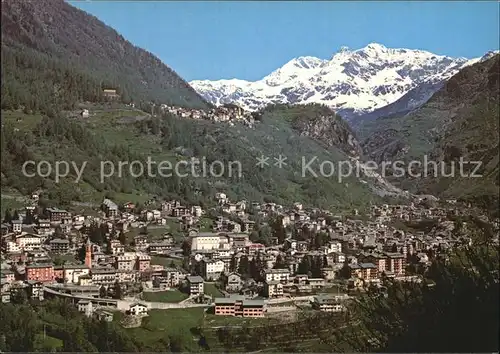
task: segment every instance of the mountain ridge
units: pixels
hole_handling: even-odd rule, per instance
[[[268,104],[318,103],[327,105],[348,120],[353,117],[371,112],[393,103],[420,85],[425,84],[430,87],[447,80],[465,66],[473,64],[481,59],[452,58],[422,50],[413,50],[402,48],[388,48],[378,43],[371,43],[365,47],[352,51],[344,46],[329,60],[308,56],[302,56],[293,59],[260,80],[250,81],[236,79],[209,81],[211,80],[194,80],[190,82],[191,86],[209,102],[216,105],[224,103],[235,103],[246,109],[253,110],[259,109]],[[433,91],[425,96],[430,97]]]
[[[151,53],[134,45],[113,29],[94,16],[62,0],[50,0],[28,1],[3,0],[1,4],[2,8],[2,73],[16,75],[20,72],[28,71],[33,67],[44,67],[56,72],[65,67],[92,82],[93,86],[116,89],[126,101],[155,101],[183,106],[191,106],[204,109],[209,106],[195,90],[172,69]],[[26,77],[17,77],[9,81],[17,84],[9,87],[10,91],[17,90],[22,86],[22,91],[31,91],[33,86]],[[44,79],[51,84],[61,80],[56,73]],[[38,93],[44,93],[45,88],[37,88]],[[3,64],[5,58],[9,66]],[[46,102],[51,97],[44,97]],[[4,94],[2,85],[2,97]]]

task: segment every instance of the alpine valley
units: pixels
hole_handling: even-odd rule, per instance
[[[361,161],[369,160],[380,164],[398,160],[407,164],[411,161],[433,158],[438,163],[457,162],[460,156],[481,164],[482,178],[472,181],[468,178],[410,178],[406,175],[395,179],[391,171],[383,174],[393,185],[416,194],[431,194],[438,197],[461,198],[475,201],[495,211],[498,204],[498,150],[499,146],[498,127],[498,88],[499,56],[498,51],[489,51],[481,57],[472,59],[445,57],[421,50],[391,49],[380,44],[372,43],[364,48],[352,51],[344,47],[329,60],[312,57],[301,57],[294,59],[261,80],[253,82],[240,80],[194,81],[190,83],[205,99],[214,104],[235,103],[253,111],[269,104],[286,103],[290,105],[319,104],[327,106],[348,121],[354,135],[362,146]]]
[[[222,192],[232,199],[259,200],[287,204],[298,201],[324,208],[360,208],[385,195],[399,195],[400,191],[375,175],[363,176],[363,180],[352,176],[339,183],[335,177],[301,176],[301,156],[317,156],[318,162],[357,159],[362,155],[361,145],[355,134],[341,116],[322,105],[270,106],[260,112],[257,119],[224,121],[227,111],[217,111],[170,68],[150,53],[133,45],[99,20],[61,0],[47,0],[32,2],[8,0],[2,2],[2,161],[1,174],[3,205],[15,198],[42,190],[48,205],[67,207],[76,203],[99,203],[104,196],[123,202],[157,196],[169,197],[194,205],[210,203],[217,192]],[[158,161],[200,160],[229,162],[238,161],[242,164],[243,178],[234,177],[134,178],[129,175],[99,181],[99,164],[102,159],[113,161],[145,161],[147,155]],[[53,174],[47,178],[28,178],[21,173],[23,161],[32,160],[36,162],[48,160],[89,162],[81,181],[75,185],[73,172],[57,184]],[[253,173],[258,156],[276,157],[279,153],[289,159],[283,168],[270,167],[261,173]],[[214,120],[194,119],[201,116],[210,116]]]
[[[2,2],[2,106],[4,125],[2,131],[2,188],[8,187],[15,193],[28,194],[38,189],[46,190],[48,198],[58,205],[99,200],[105,195],[166,195],[197,203],[207,202],[214,193],[223,191],[232,197],[288,203],[298,200],[324,207],[359,207],[384,196],[408,197],[409,193],[427,193],[426,189],[407,185],[406,180],[392,180],[392,184],[375,172],[369,172],[364,163],[369,158],[384,161],[400,156],[402,151],[423,151],[420,137],[442,121],[427,119],[407,134],[414,140],[406,140],[392,132],[405,124],[407,112],[423,109],[431,96],[444,88],[447,81],[465,68],[485,64],[494,52],[475,59],[451,58],[420,50],[390,49],[375,43],[354,51],[343,48],[329,60],[307,57],[295,58],[260,81],[227,80],[186,82],[152,54],[136,47],[96,18],[60,0],[21,2],[11,0]],[[253,171],[257,156],[274,156],[280,153],[288,157],[288,164],[283,168],[272,167],[265,173],[248,175],[236,181],[232,178],[137,179],[133,178],[111,178],[103,184],[98,181],[98,158],[105,157],[110,160],[137,159],[147,155],[172,162],[187,158],[243,162],[244,171]],[[40,159],[48,156],[64,160],[90,161],[88,171],[77,188],[65,183],[53,184],[51,179],[26,178],[20,174],[22,161]],[[318,163],[352,160],[363,173],[339,183],[333,178],[301,177],[301,156],[316,156]],[[215,107],[230,103],[256,113],[250,120],[227,120],[227,107],[217,113]],[[469,90],[466,109],[472,109],[477,103],[475,90]],[[475,75],[460,80],[466,85],[470,79],[487,80],[482,69]],[[112,88],[119,99],[110,103],[104,92]],[[468,151],[475,146],[491,149],[495,147],[495,139],[489,139],[492,145],[484,146],[468,142]],[[75,119],[83,110],[90,113],[89,119]],[[450,109],[458,109],[460,102],[451,100]],[[490,91],[490,99],[496,93],[494,84],[489,84]],[[214,119],[188,119],[202,116]],[[485,106],[490,111],[498,106]]]
[[[259,81],[229,80],[188,82],[167,63],[175,61],[193,74],[227,68],[222,62],[230,52],[246,61],[249,52],[263,58],[250,44],[262,41],[255,27],[278,45],[282,44],[274,31],[303,46],[290,30],[319,32],[256,0],[256,17],[250,17],[241,2],[96,1],[56,0],[1,0],[1,105],[0,158],[1,214],[0,263],[0,354],[11,352],[144,353],[397,353],[498,353],[499,145],[500,55],[492,51],[474,59],[446,57],[421,50],[391,49],[375,42],[355,51],[343,48],[329,60],[310,57],[297,57]],[[336,36],[342,36],[341,28],[362,36],[355,23],[361,2],[342,25],[337,12],[325,13],[315,1],[296,1],[293,5],[311,7],[310,13],[294,10],[298,17],[315,22],[322,12]],[[471,22],[464,25],[450,14],[454,27],[447,32],[462,42],[464,30],[482,36]],[[420,175],[423,165],[411,168],[415,160],[425,164],[425,157],[447,169],[438,175]],[[166,63],[147,50],[136,46],[99,19],[104,17],[138,42],[163,56]],[[368,38],[391,38],[399,26],[387,22],[388,35],[376,35],[371,21],[364,21]],[[435,37],[437,30],[418,20],[414,34]],[[449,11],[431,12],[439,26]],[[228,17],[219,11],[230,2],[232,12]],[[240,23],[254,37],[249,39],[240,33]],[[480,44],[480,56],[493,38]],[[475,162],[457,170],[462,161]]]

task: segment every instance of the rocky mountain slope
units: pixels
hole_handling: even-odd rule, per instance
[[[350,120],[350,124],[354,127],[360,137],[365,137],[367,133],[370,133],[370,126],[372,126],[374,120],[380,117],[402,116],[421,106],[429,100],[433,94],[443,87],[447,80],[434,81],[426,81],[412,89],[400,98],[394,102],[371,112],[355,116]],[[497,51],[488,51],[485,55],[478,59],[474,59],[469,61],[466,66],[485,61],[491,58],[499,52]]]
[[[438,195],[460,197],[484,200],[498,200],[499,118],[499,90],[500,54],[463,69],[453,77],[421,107],[403,116],[391,116],[376,119],[373,123],[374,133],[363,142],[363,147],[369,158],[378,162],[402,160],[407,163],[412,160],[422,161],[425,155],[429,161],[446,164],[445,172],[450,174],[453,163],[455,165],[455,176],[444,178],[440,164],[438,176],[434,176],[434,170],[428,170],[427,178],[410,178],[406,176],[398,181],[410,188]],[[460,157],[465,161],[478,161],[481,165],[475,174],[482,174],[482,178],[461,177],[459,169]],[[471,163],[463,167],[464,173],[473,174],[476,165]]]
[[[334,148],[338,149],[348,156],[357,159],[362,155],[362,150],[361,145],[355,134],[347,123],[337,114],[325,105],[315,104],[309,104],[307,105],[272,105],[267,107],[263,112],[264,113],[277,110],[282,112],[282,119],[289,122],[293,130],[297,132],[302,136],[307,136],[319,142],[327,148]]]
[[[371,132],[370,129],[376,119],[381,117],[402,116],[419,107],[428,101],[432,95],[445,85],[446,80],[435,82],[425,82],[412,89],[400,98],[394,102],[370,112],[364,114],[353,116],[350,122],[351,126],[357,131],[360,137],[364,137]]]
[[[398,107],[398,111],[412,109],[427,99],[438,89],[440,84],[455,74],[463,67],[475,63],[480,59],[453,58],[437,55],[426,51],[405,49],[391,49],[372,42],[364,48],[352,51],[344,47],[329,60],[325,60],[313,57],[301,57],[294,59],[262,79],[254,82],[234,79],[213,81],[197,80],[189,82],[206,100],[214,104],[235,103],[247,109],[255,110],[268,104],[285,103],[319,103],[327,105],[347,119],[374,111],[395,102],[413,89],[420,87],[418,97],[408,101],[403,107]]]
[[[53,92],[54,85],[64,86],[64,77],[75,76],[71,90],[76,91],[87,85],[118,89],[121,95],[133,100],[159,101],[163,103],[203,108],[207,107],[207,103],[181,78],[170,68],[150,53],[131,44],[118,33],[96,18],[62,0],[42,0],[32,1],[2,0],[1,6],[2,12],[1,30],[2,36],[2,76],[10,74],[9,85],[6,89],[11,94],[15,91],[32,91],[35,84],[37,93],[43,95],[46,91]],[[30,77],[42,71],[43,79]],[[73,72],[67,76],[64,70]],[[2,97],[4,97],[4,88],[2,84]],[[15,101],[23,98],[16,96]],[[40,86],[46,81],[46,86]]]

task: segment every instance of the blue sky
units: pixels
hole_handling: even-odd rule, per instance
[[[250,80],[258,80],[297,56],[314,56],[328,60],[342,45],[356,50],[373,41],[394,48],[426,49],[437,54],[472,58],[480,56],[489,50],[497,50],[499,45],[499,4],[495,2],[416,2],[316,2],[312,1],[290,2],[200,2],[178,1],[173,2],[149,1],[92,1],[88,2],[68,1],[73,5],[91,13],[116,30],[132,43],[153,53],[187,80],[206,79],[210,80],[236,78]]]

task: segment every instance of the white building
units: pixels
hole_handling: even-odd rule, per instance
[[[278,297],[282,297],[283,295],[283,284],[278,281],[270,281],[265,283],[265,293],[268,298]]]
[[[10,241],[6,243],[6,252],[9,253],[16,253],[21,252],[21,247],[20,249],[19,245],[15,242]]]
[[[312,302],[312,306],[314,309],[326,312],[341,312],[345,310],[344,302],[349,298],[347,295],[333,296],[326,294],[322,294],[314,297]]]
[[[122,245],[120,241],[116,240],[112,240],[109,245],[110,250],[113,255],[118,255],[124,253],[125,249],[124,245]]]
[[[135,253],[128,252],[123,254],[116,256],[116,268],[119,270],[131,270],[135,269],[135,268],[137,257]]]
[[[340,242],[336,242],[337,241],[333,242],[328,242],[327,245],[328,248],[327,249],[328,253],[332,253],[336,252],[337,253],[341,253],[342,251],[342,245]]]
[[[148,309],[147,305],[139,303],[133,303],[135,304],[131,304],[129,308],[129,313],[132,315],[137,315],[146,314],[148,313]]]
[[[93,305],[91,301],[87,300],[79,300],[77,304],[78,311],[84,313],[86,317],[91,317],[93,313]]]
[[[193,206],[191,209],[191,214],[196,217],[198,217],[202,216],[202,214],[203,210],[202,210],[201,206]]]
[[[218,234],[214,233],[201,233],[192,237],[191,249],[192,251],[203,250],[211,250],[218,249],[221,242],[221,238]]]
[[[289,280],[290,275],[290,271],[287,269],[269,269],[265,271],[265,280],[268,284],[268,282],[277,281],[287,283]]]
[[[18,245],[20,249],[27,251],[31,251],[40,247],[41,245],[41,237],[36,235],[30,234],[23,234],[25,235],[21,235],[16,238],[16,242]]]
[[[14,220],[10,223],[12,223],[12,229],[14,233],[21,233],[22,231],[22,221],[18,220]]]
[[[207,280],[210,279],[214,280],[218,279],[223,271],[224,271],[225,265],[224,261],[220,260],[204,260],[202,266],[204,275]]]
[[[189,276],[185,279],[187,279],[189,285],[190,295],[194,295],[203,294],[204,292],[204,282],[202,277],[198,276]]]
[[[333,252],[333,259],[334,263],[341,264],[342,264],[346,261],[345,254],[344,254],[340,252]]]
[[[217,193],[216,195],[216,199],[217,199],[219,203],[224,203],[227,201],[227,197],[226,194],[222,193]]]
[[[64,282],[67,283],[79,284],[79,281],[80,277],[84,276],[89,275],[90,271],[90,270],[87,266],[83,265],[70,265],[66,266],[65,264],[64,269]]]

